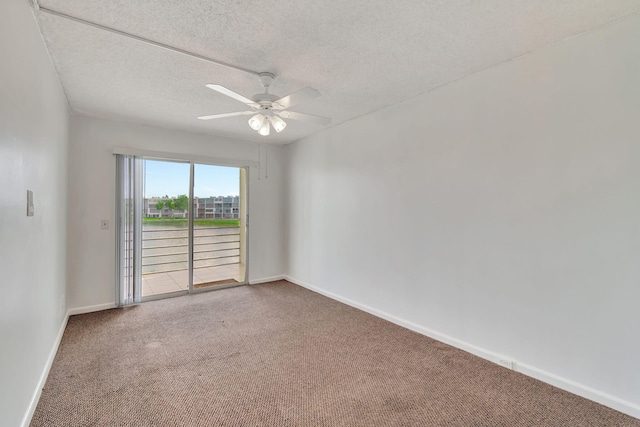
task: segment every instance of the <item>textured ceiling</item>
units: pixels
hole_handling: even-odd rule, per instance
[[[640,0],[459,0],[352,0],[340,2],[297,0],[196,1],[192,0],[39,0],[41,6],[259,72],[268,71],[277,75],[270,92],[282,96],[306,86],[319,90],[323,96],[291,110],[334,118],[332,126],[425,92],[439,86],[636,12],[640,7]],[[189,57],[42,12],[35,13],[73,112],[81,114],[263,142],[287,143],[322,130],[321,126],[288,120],[288,127],[281,133],[262,137],[248,127],[246,116],[206,121],[197,120],[196,116],[246,110],[242,104],[204,87],[209,83],[220,84],[249,97],[262,89],[256,76]]]

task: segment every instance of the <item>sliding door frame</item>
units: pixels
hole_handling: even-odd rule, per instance
[[[245,230],[244,247],[245,255],[244,262],[244,280],[241,282],[193,289],[193,282],[192,277],[194,269],[190,268],[190,272],[189,293],[195,294],[215,290],[247,285],[249,284],[249,259],[248,255],[249,251],[249,201],[249,177],[250,167],[246,166],[234,166],[220,165],[213,163],[191,162],[191,178],[194,178],[194,164],[214,166],[234,167],[238,169],[241,175],[243,168],[246,174],[244,187],[245,211],[245,216],[243,219],[239,214],[240,224],[240,228],[244,225]],[[193,264],[193,245],[190,245],[190,264]],[[243,189],[240,185],[240,199],[242,204]],[[190,223],[192,222],[192,215],[193,208],[189,211]],[[243,251],[241,240],[240,254]],[[193,191],[193,184],[191,187],[191,194]],[[190,233],[191,240],[194,233]],[[243,258],[239,255],[239,261]],[[242,214],[242,208],[239,213]]]
[[[194,225],[194,207],[193,209],[194,201],[194,174],[195,166],[194,162],[190,162],[189,183],[189,198],[188,221],[188,286],[187,293],[193,293],[194,289],[193,279],[194,251],[194,236],[195,232]]]
[[[175,159],[170,156],[140,155],[141,164],[146,160],[164,161],[189,164],[189,194],[188,227],[188,289],[161,294],[142,296],[141,301],[143,302],[216,290],[245,285],[249,284],[249,240],[250,236],[249,225],[249,188],[250,166],[240,166],[229,164],[220,164],[212,159],[208,161],[188,160],[179,158]],[[239,214],[240,223],[239,228],[244,227],[244,241],[240,242],[239,264],[243,258],[241,254],[244,250],[244,278],[242,282],[198,288],[194,288],[193,274],[194,268],[194,230],[195,214],[193,206],[194,196],[195,165],[231,167],[238,169],[240,182],[240,200],[241,206]],[[143,196],[141,190],[135,202],[141,208]],[[138,209],[138,217],[139,221],[138,227],[142,227],[142,209]],[[245,177],[243,186],[241,176],[243,170]],[[142,267],[141,261],[138,268],[140,273]],[[140,256],[142,252],[142,246],[140,240]],[[241,208],[244,202],[244,209]],[[143,285],[140,280],[140,287]]]

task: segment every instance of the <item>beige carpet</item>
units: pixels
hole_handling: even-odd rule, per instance
[[[640,426],[640,421],[501,367],[281,280],[270,284],[239,287],[152,302],[127,308],[71,317],[31,425],[42,426]]]

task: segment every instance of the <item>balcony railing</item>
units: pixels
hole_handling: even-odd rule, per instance
[[[145,225],[142,232],[142,274],[168,272],[188,269],[188,228],[184,227],[149,226]],[[199,226],[194,228],[194,246],[193,250],[194,260],[194,269],[198,268],[218,266],[229,264],[235,264],[240,262],[240,227],[215,227]]]

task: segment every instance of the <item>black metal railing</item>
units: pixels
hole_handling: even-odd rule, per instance
[[[150,226],[144,226],[142,233],[142,274],[158,273],[188,269],[189,254],[188,247],[188,227],[167,227],[163,228]],[[194,229],[194,245],[193,256],[194,268],[210,267],[240,263],[240,227],[213,227],[199,226]]]

